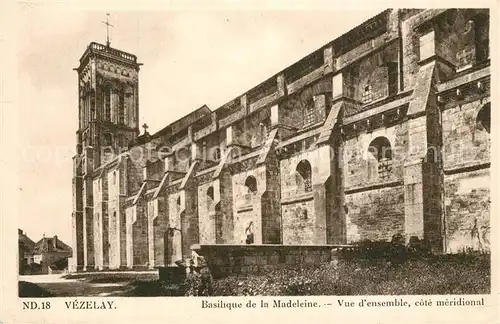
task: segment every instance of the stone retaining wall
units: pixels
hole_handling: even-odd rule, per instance
[[[195,260],[200,259],[196,257],[203,257],[213,277],[217,278],[246,273],[259,273],[294,265],[310,265],[328,262],[332,259],[332,255],[331,250],[343,246],[335,245],[201,245],[195,244],[191,248]],[[199,264],[195,261],[195,266],[202,266]]]

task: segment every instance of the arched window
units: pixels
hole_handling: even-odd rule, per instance
[[[125,124],[125,92],[122,88],[118,93],[118,122],[121,124]]]
[[[104,136],[104,146],[112,146],[113,144],[113,135],[110,133],[105,133]]]
[[[386,159],[392,159],[392,152],[390,143],[388,139],[384,137],[376,137],[370,144],[368,151],[377,161],[380,161]]]
[[[371,102],[372,102],[372,89],[371,85],[366,85],[364,89],[363,96],[362,95],[362,100],[363,104],[367,104]]]
[[[310,163],[306,160],[303,160],[298,163],[296,170],[297,175],[296,177],[297,181],[297,185],[303,187],[304,191],[308,192],[312,191],[311,169],[311,167]]]
[[[217,147],[213,149],[212,153],[212,157],[214,161],[219,161],[221,158],[221,149]]]
[[[255,177],[253,176],[249,176],[245,181],[245,186],[247,187],[248,193],[253,194],[255,194],[257,191],[257,182]]]
[[[376,137],[370,144],[368,151],[368,158],[369,168],[368,172],[369,178],[373,178],[377,176],[381,178],[385,178],[389,176],[389,175],[392,170],[392,152],[391,145],[388,139],[384,137]]]
[[[248,244],[253,244],[254,242],[254,235],[253,226],[253,222],[250,222],[246,228],[245,231],[245,237],[246,235],[245,243]]]
[[[111,157],[113,153],[112,149],[109,147],[105,147],[103,151],[103,154],[105,158],[105,162],[109,161],[109,160]]]
[[[480,131],[485,131],[490,134],[491,118],[490,103],[487,103],[482,107],[478,113],[476,120],[476,129]]]
[[[313,104],[314,103],[311,103],[306,106],[304,110],[304,127],[306,127],[314,124],[315,122],[315,108]]]
[[[176,204],[177,202],[177,207],[180,208],[181,204],[181,199],[180,195],[177,199]]]
[[[212,205],[214,198],[214,190],[213,186],[210,186],[207,190],[207,205],[209,209]]]
[[[111,121],[111,90],[109,86],[107,86],[103,89],[104,113],[104,120],[107,121]]]

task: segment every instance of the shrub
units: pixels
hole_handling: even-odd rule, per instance
[[[273,270],[261,275],[252,274],[227,277],[213,281],[211,295],[216,296],[296,296],[319,295],[395,295],[418,294],[467,294],[490,293],[490,266],[489,255],[481,254],[474,255],[464,254],[462,255],[446,255],[434,256],[423,259],[411,259],[396,267],[387,262],[363,262],[367,260],[341,260],[337,265],[333,263],[326,263],[310,267],[303,267],[297,266]]]

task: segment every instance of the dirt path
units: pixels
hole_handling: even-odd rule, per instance
[[[22,286],[24,296],[30,296],[33,291],[33,296],[38,293],[36,289],[38,287],[56,297],[77,296],[119,296],[126,293],[135,287],[131,284],[135,281],[140,280],[150,281],[158,273],[154,271],[142,272],[136,272],[132,271],[128,272],[111,272],[102,272],[75,274],[75,278],[64,278],[65,274],[47,275],[29,275],[19,276],[19,281]]]

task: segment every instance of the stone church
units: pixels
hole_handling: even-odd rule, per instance
[[[73,180],[73,270],[132,268],[151,268],[171,264],[190,255],[191,245],[325,245],[348,244],[365,240],[390,240],[394,234],[401,234],[408,240],[413,236],[426,240],[436,253],[450,253],[468,249],[489,249],[490,96],[489,10],[484,9],[390,9],[382,12],[216,109],[203,106],[153,134],[141,130],[139,123],[139,72],[141,64],[135,55],[92,41],[81,57],[78,65],[79,118]]]

